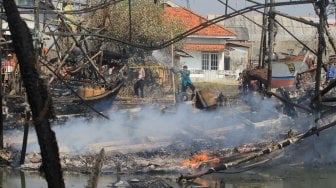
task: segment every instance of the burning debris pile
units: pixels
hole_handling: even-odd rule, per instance
[[[176,143],[169,145],[169,146],[136,152],[125,153],[117,152],[110,152],[105,155],[102,171],[103,173],[122,174],[171,173],[192,172],[215,166],[221,163],[235,160],[254,152],[261,150],[263,146],[268,145],[265,143],[251,144],[233,148],[215,148],[208,142],[209,150],[205,150],[191,149],[186,145]],[[69,172],[90,173],[95,159],[95,153],[88,153],[80,155],[61,153],[61,163],[64,170]],[[38,170],[41,164],[41,157],[39,153],[27,153],[25,163],[20,168],[24,170]],[[18,151],[12,150],[1,154],[1,157],[8,162],[17,163],[20,156]],[[202,147],[205,143],[204,142],[196,143]]]

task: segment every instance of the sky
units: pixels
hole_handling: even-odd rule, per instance
[[[189,0],[191,10],[200,14],[206,17],[209,14],[224,14],[225,12],[225,6],[216,0]],[[315,13],[312,5],[289,5],[291,6],[277,7],[276,9],[291,15],[298,16],[315,16]],[[229,0],[229,5],[236,9],[240,9],[252,5],[252,3],[250,3],[245,0]],[[173,2],[179,5],[186,7],[187,3],[186,4],[187,0],[173,0]],[[264,2],[264,0],[254,0],[257,2]],[[275,2],[280,2],[278,0]],[[280,1],[285,1],[286,0],[282,0]],[[221,1],[225,2],[225,0]]]

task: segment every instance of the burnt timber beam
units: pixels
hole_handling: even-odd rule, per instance
[[[266,39],[267,41],[266,28],[264,27],[262,29],[260,44],[259,57],[259,61],[258,63],[259,67],[264,68],[265,66],[265,62],[264,62],[266,51]],[[264,9],[263,19],[262,22],[263,26],[265,26],[266,26],[267,22],[267,12],[268,10],[266,6]],[[265,4],[268,3],[268,0],[265,0]]]
[[[88,55],[83,48],[79,43],[75,36],[71,35],[71,37],[74,41],[75,42],[77,47],[80,49],[84,56],[89,62],[95,70],[95,71],[104,82],[106,83],[106,81],[104,77],[100,72],[98,68],[91,58]],[[60,19],[62,22],[66,27],[69,32],[71,32],[71,29],[68,24],[64,21],[63,17],[60,17]]]
[[[297,21],[311,26],[318,28],[319,24],[317,24],[312,21],[305,20],[305,19],[292,16],[288,15],[289,14],[282,13],[278,11],[274,11],[275,14],[280,16],[285,17],[289,19]]]
[[[61,49],[58,43],[59,38],[56,38],[55,35],[51,35],[54,41],[52,45],[49,47],[48,52],[50,51],[50,50],[53,46],[54,44],[56,48],[56,51],[58,59],[61,59],[61,53],[60,55]]]
[[[251,0],[246,0],[246,1],[259,5],[260,5],[262,4],[255,1]],[[266,3],[265,2],[265,4],[266,4]]]
[[[312,111],[312,110],[304,106],[294,103],[293,102],[288,100],[283,97],[282,97],[277,94],[272,92],[268,92],[269,95],[272,95],[277,98],[283,102],[290,104],[296,107],[304,110],[309,113],[313,112]]]
[[[70,35],[71,39],[72,38],[76,45],[81,51],[84,55],[84,56],[90,63],[102,80],[106,83],[106,79],[105,78],[100,72],[98,68],[93,61],[88,55],[83,48],[79,43],[75,36],[74,35]],[[68,21],[72,19],[69,19],[64,15],[58,13],[58,16],[61,21],[68,31],[68,32],[73,33],[70,27],[66,22],[65,19],[69,20]],[[55,10],[55,6],[52,4],[49,5],[52,6]],[[72,21],[71,21],[72,23],[74,22]],[[78,26],[78,24],[75,25]],[[110,2],[112,2],[111,0]]]
[[[326,43],[324,37],[324,29],[326,5],[324,2],[324,0],[322,0],[318,2],[320,3],[316,3],[316,7],[317,5],[319,9],[319,16],[318,35],[318,44],[317,63],[316,69],[315,84],[315,95],[317,98],[317,100],[315,100],[315,107],[317,111],[319,111],[321,100],[321,94],[320,90],[321,80],[321,72],[323,61],[323,54],[326,47]]]
[[[335,97],[333,98],[322,98],[322,102],[336,102],[336,98]]]
[[[269,11],[268,26],[268,52],[267,69],[267,83],[266,87],[267,92],[269,92],[271,91],[272,83],[272,62],[273,56],[274,38],[274,21],[275,15],[273,11],[274,11],[274,7],[272,6],[271,6]],[[271,0],[271,4],[273,4],[275,0]]]
[[[320,92],[320,96],[323,96],[327,93],[332,89],[335,87],[336,87],[336,80],[332,80],[327,87],[326,87],[322,90]],[[312,102],[314,102],[318,100],[318,95],[315,95],[313,99],[312,98]]]
[[[70,52],[78,45],[76,44],[81,45],[83,41],[85,41],[86,38],[89,38],[89,36],[84,38],[85,39],[79,39],[81,38],[84,36],[79,36],[79,38],[78,43],[75,42],[77,41],[74,41],[71,47],[67,49],[64,53],[64,56],[59,59],[60,64],[57,69],[56,72],[59,72],[60,70],[66,62],[66,59],[70,56]]]

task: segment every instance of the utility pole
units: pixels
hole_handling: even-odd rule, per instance
[[[269,31],[268,56],[268,63],[267,80],[267,92],[269,92],[271,91],[272,83],[272,62],[273,52],[274,34],[274,21],[275,15],[273,11],[274,11],[274,6],[271,6],[269,12],[269,21],[268,19],[269,24],[268,27]],[[271,0],[271,4],[275,3],[274,2],[274,0]]]
[[[265,55],[266,45],[266,32],[267,18],[266,14],[267,14],[268,9],[266,6],[264,9],[264,13],[262,23],[262,30],[260,43],[259,58],[258,66],[263,68],[265,67],[264,58],[266,54]],[[266,0],[265,0],[265,4],[266,4],[270,1]]]

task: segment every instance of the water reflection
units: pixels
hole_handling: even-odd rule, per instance
[[[98,186],[99,188],[112,187],[132,187],[132,181],[136,181],[145,183],[148,182],[153,182],[153,180],[157,180],[164,181],[166,185],[173,187],[188,188],[202,187],[221,188],[272,188],[286,188],[329,187],[335,187],[336,181],[336,169],[300,168],[291,168],[287,169],[272,169],[253,171],[237,174],[216,174],[195,180],[194,182],[191,182],[180,185],[175,182],[175,178],[179,175],[175,174],[155,175],[123,175],[121,176],[105,174],[100,176]],[[7,168],[1,168],[0,173],[1,187],[6,188],[34,188],[47,187],[47,183],[41,175],[35,172],[24,172]],[[88,179],[88,175],[70,173],[66,173],[64,175],[66,187],[77,188],[84,188]]]

